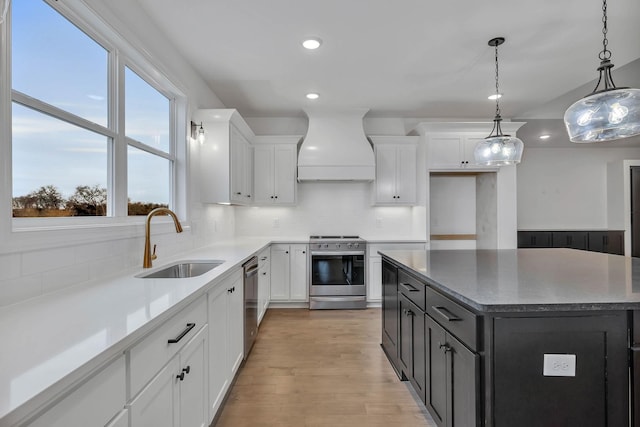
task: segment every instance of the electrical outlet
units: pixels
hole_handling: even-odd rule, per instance
[[[382,228],[382,218],[376,218],[376,227],[378,228]]]
[[[274,218],[273,223],[273,227],[275,228],[279,228],[280,226],[280,222],[279,218]]]
[[[558,376],[575,377],[576,365],[576,355],[570,354],[544,354],[543,365],[543,376]]]

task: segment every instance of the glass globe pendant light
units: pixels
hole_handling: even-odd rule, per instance
[[[502,36],[489,40],[488,45],[495,48],[495,62],[496,114],[493,120],[494,124],[490,135],[476,145],[474,152],[475,163],[479,165],[494,166],[512,165],[520,163],[523,152],[523,142],[518,138],[503,134],[500,123],[502,120],[500,113],[499,100],[500,96],[499,87],[498,47],[506,41]]]
[[[564,117],[564,121],[570,140],[577,143],[585,143],[611,141],[633,136],[640,134],[640,89],[626,88],[628,87],[617,88],[612,80],[611,69],[615,66],[611,62],[611,52],[608,48],[607,29],[607,1],[603,0],[603,50],[599,53],[600,65],[597,69],[599,73],[599,78],[593,93],[577,101],[566,110]],[[603,88],[599,89],[602,83]]]

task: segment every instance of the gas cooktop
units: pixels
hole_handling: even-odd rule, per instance
[[[310,236],[310,240],[360,240],[362,239],[358,236],[354,235],[341,236],[333,235],[312,235],[314,236]]]

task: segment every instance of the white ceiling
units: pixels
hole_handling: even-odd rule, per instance
[[[466,0],[437,2],[421,0],[135,0],[167,35],[228,108],[236,108],[246,117],[301,116],[303,108],[314,105],[330,108],[357,107],[371,108],[367,117],[493,118],[494,106],[486,97],[494,91],[494,51],[486,42],[496,36],[506,37],[506,43],[499,48],[500,67],[501,105],[504,117],[560,118],[575,95],[561,96],[597,78],[598,54],[602,45],[601,2],[597,0]],[[630,82],[616,80],[617,70],[640,57],[640,0],[611,0],[609,4],[609,46],[613,52],[614,78],[619,86],[631,86]],[[324,43],[317,51],[307,51],[299,44],[307,36],[319,36]],[[626,73],[640,81],[640,60]],[[304,95],[313,91],[322,95],[316,102],[308,101]]]

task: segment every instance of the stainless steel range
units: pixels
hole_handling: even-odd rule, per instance
[[[310,309],[366,309],[366,241],[356,236],[310,236]]]

